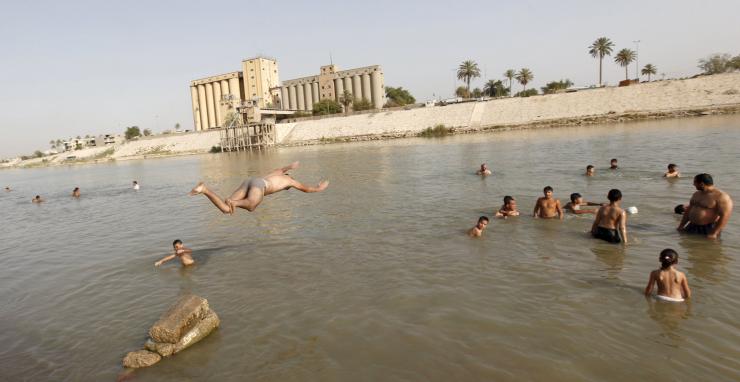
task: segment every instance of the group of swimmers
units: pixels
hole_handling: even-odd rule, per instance
[[[47,201],[40,196],[41,195],[37,195],[31,199],[32,204],[33,203],[38,204],[46,202]],[[79,187],[75,187],[70,195],[74,198],[80,198],[81,196],[81,191]],[[134,180],[132,186],[133,190],[139,190],[140,188],[138,181]],[[8,186],[4,187],[5,192],[10,192],[13,190]]]
[[[553,188],[547,185],[543,190],[544,196],[537,198],[533,213],[533,218],[554,219],[564,219],[564,210],[574,214],[595,213],[595,218],[590,231],[592,237],[612,243],[621,243],[626,245],[628,241],[626,224],[627,212],[636,213],[636,207],[630,207],[626,211],[621,208],[622,192],[617,189],[611,189],[607,195],[608,203],[596,203],[584,201],[582,196],[578,193],[571,194],[569,203],[563,208],[558,200],[553,197]],[[695,175],[693,182],[696,191],[692,196],[688,204],[675,206],[674,212],[682,214],[682,219],[677,228],[678,232],[704,235],[710,239],[717,239],[729,220],[733,207],[733,202],[729,195],[715,187],[712,176],[706,173]],[[669,301],[682,301],[691,295],[685,275],[674,268],[678,261],[678,253],[672,249],[665,249],[660,254],[661,269],[652,272],[644,294],[651,295],[654,285],[658,286],[657,298]],[[519,215],[515,198],[507,195],[501,208],[495,213],[495,217],[504,219]],[[486,216],[481,216],[474,227],[467,232],[470,237],[480,237],[491,220]],[[670,163],[662,177],[677,178],[681,176],[676,164]],[[484,176],[493,174],[486,164],[482,164],[475,174]],[[588,164],[585,175],[590,177],[595,175],[595,167]],[[614,170],[619,169],[617,159],[611,159],[609,169]],[[597,205],[597,209],[582,208]]]

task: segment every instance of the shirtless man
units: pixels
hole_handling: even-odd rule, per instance
[[[481,164],[479,170],[475,173],[478,175],[486,176],[487,175],[491,175],[492,173],[492,171],[488,168],[487,164],[483,163],[485,164]]]
[[[553,218],[557,215],[559,219],[563,219],[564,215],[562,210],[560,201],[553,198],[553,189],[551,186],[547,186],[543,189],[544,197],[539,197],[536,203],[533,214],[534,218],[544,218],[548,219]]]
[[[187,266],[192,265],[195,263],[191,256],[192,254],[192,250],[184,246],[181,240],[178,239],[173,242],[173,254],[169,255],[158,261],[154,264],[156,268],[162,264],[179,256],[181,262],[183,266]]]
[[[519,216],[519,212],[517,208],[516,200],[511,196],[504,196],[504,203],[494,216],[502,218],[506,218],[510,216]]]
[[[688,208],[686,208],[677,230],[683,232],[705,235],[710,239],[715,239],[719,237],[723,228],[725,227],[731,215],[733,207],[733,202],[728,194],[716,188],[713,184],[713,180],[710,174],[703,173],[695,176],[693,181],[694,185],[697,190],[691,197]]]
[[[626,212],[619,207],[622,197],[621,191],[617,189],[611,189],[608,193],[609,204],[598,209],[591,231],[593,237],[601,239],[611,243],[627,243]]]
[[[138,181],[134,180],[132,184],[132,187],[134,191],[135,189],[137,192],[140,188],[140,184],[139,186]]]
[[[287,172],[298,167],[299,162],[295,162],[287,166],[273,171],[263,177],[259,177],[251,178],[243,182],[241,186],[228,198],[223,200],[216,194],[207,188],[203,182],[198,183],[191,191],[189,195],[194,195],[203,194],[221,211],[225,214],[233,214],[236,207],[245,209],[253,212],[262,201],[264,196],[288,189],[292,187],[305,193],[321,192],[329,186],[329,181],[322,181],[315,187],[305,185],[293,179]]]
[[[8,186],[6,186],[4,190],[7,192],[10,192],[11,190],[12,189]]]
[[[470,237],[480,237],[487,226],[489,222],[489,219],[485,216],[481,216],[478,220],[477,224],[467,232]]]
[[[585,176],[591,177],[594,176],[594,167],[593,165],[589,165],[586,167],[586,171]]]
[[[81,194],[79,187],[75,187],[72,193],[72,197],[79,198]]]
[[[615,170],[619,168],[618,166],[618,162],[616,158],[612,158],[610,162],[610,168],[611,170]]]
[[[691,297],[691,292],[685,274],[675,269],[675,266],[678,262],[678,253],[672,249],[665,249],[660,253],[659,260],[661,264],[661,269],[655,270],[650,273],[649,280],[644,292],[645,296],[651,296],[654,286],[657,285],[658,289],[655,298],[663,301],[676,302],[681,302]]]
[[[668,178],[679,178],[680,176],[677,165],[672,163],[667,166],[667,172],[664,173],[663,177]]]
[[[32,203],[41,203],[46,202],[38,195],[37,195],[32,199]]]
[[[574,214],[582,214],[595,213],[597,209],[581,209],[582,206],[601,206],[605,204],[584,201],[580,193],[573,193],[569,196],[571,201],[566,204],[564,208],[565,210]]]

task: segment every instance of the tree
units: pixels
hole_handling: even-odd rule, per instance
[[[483,93],[480,88],[474,88],[471,94],[473,98],[480,98],[483,94]]]
[[[467,88],[468,93],[470,93],[470,83],[472,78],[480,77],[480,70],[475,62],[471,60],[467,60],[459,65],[457,72],[457,78],[466,82]]]
[[[56,144],[54,140],[51,140],[50,139],[49,144],[52,149],[56,149]]]
[[[241,121],[241,115],[233,111],[231,111],[226,114],[224,118],[224,127],[230,127],[233,125],[239,125]],[[180,123],[176,124],[176,128],[177,130],[179,124]]]
[[[400,87],[395,88],[393,87],[385,86],[386,97],[388,100],[386,105],[387,107],[402,106],[416,103],[416,99],[411,95],[409,91]]]
[[[373,103],[368,100],[364,98],[360,99],[354,99],[353,102],[353,109],[354,111],[358,111],[369,110],[373,108]]]
[[[504,76],[506,78],[509,80],[509,84],[508,89],[510,95],[511,93],[512,84],[514,77],[515,79],[516,74],[515,70],[511,69],[509,69],[505,71]]]
[[[507,95],[509,93],[508,89],[504,87],[503,82],[499,80],[493,81],[495,80],[488,80],[484,86],[483,90],[485,94],[491,97],[498,97]]]
[[[740,54],[732,58],[728,64],[732,69],[733,70],[740,70]]]
[[[564,79],[566,80],[554,81],[550,82],[546,84],[546,86],[541,88],[544,94],[552,94],[557,92],[560,90],[564,90],[572,86],[573,86],[573,82],[568,79]]]
[[[129,140],[142,135],[138,126],[130,126],[132,127],[127,127],[124,133],[126,139]]]
[[[349,108],[351,104],[355,101],[353,96],[352,93],[345,89],[343,93],[340,97],[339,101],[344,107],[344,111],[346,115],[349,111]]]
[[[33,155],[34,157],[39,158],[43,157],[44,155],[41,151],[37,150],[36,150]]]
[[[648,77],[648,82],[650,82],[651,76],[651,75],[655,75],[657,73],[657,69],[654,65],[650,64],[646,64],[642,70],[641,69],[641,74],[643,75],[647,75]]]
[[[152,135],[152,133],[150,129],[144,129],[142,132],[143,136],[148,136]]]
[[[175,131],[179,131],[181,127],[180,123],[176,123],[174,126]]]
[[[615,62],[621,66],[625,68],[625,80],[629,79],[628,78],[628,67],[630,63],[634,61],[636,57],[636,53],[630,49],[624,48],[619,51],[615,56]]]
[[[468,98],[470,97],[470,93],[469,92],[465,86],[460,86],[456,89],[455,94],[458,97],[464,98]]]
[[[534,76],[532,72],[527,68],[523,68],[517,73],[516,73],[515,77],[519,83],[523,85],[523,92],[526,91],[526,85],[534,79]]]
[[[703,59],[699,60],[699,65],[697,66],[705,72],[703,73],[709,75],[723,73],[729,70],[732,70],[731,59],[732,61],[730,54],[713,54]]]
[[[333,100],[329,99],[325,99],[318,102],[313,105],[313,115],[321,115],[341,113],[342,111],[342,106],[337,102]]]
[[[517,97],[527,97],[535,95],[539,94],[538,93],[537,89],[533,88],[525,90],[516,93],[514,96]]]
[[[599,57],[599,86],[603,85],[602,84],[602,68],[603,58],[607,56],[612,54],[614,43],[608,38],[604,37],[600,37],[592,43],[592,44],[589,48],[589,52],[594,58]]]

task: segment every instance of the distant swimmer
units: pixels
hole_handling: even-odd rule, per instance
[[[711,239],[715,239],[720,236],[721,232],[729,220],[733,209],[733,202],[730,196],[726,193],[718,189],[714,186],[712,176],[706,173],[695,175],[693,184],[697,190],[692,196],[690,200],[689,205],[686,209],[677,230],[683,232],[705,235]]]
[[[690,205],[686,204],[680,204],[675,206],[674,211],[675,214],[683,215],[685,211],[688,207]]]
[[[75,187],[72,193],[72,197],[78,198],[82,195],[81,194],[79,187]]]
[[[495,214],[496,217],[506,218],[510,216],[519,216],[519,212],[517,208],[517,204],[515,199],[511,196],[504,196],[504,203],[499,210]]]
[[[626,217],[626,213],[623,209],[619,207],[622,197],[620,190],[616,189],[611,189],[608,193],[609,204],[598,209],[591,231],[593,237],[604,240],[611,243],[627,243]]]
[[[489,222],[489,218],[485,216],[481,216],[478,220],[477,224],[467,232],[470,237],[480,237],[487,226]]]
[[[37,195],[33,198],[32,199],[32,203],[41,203],[45,202],[44,198],[43,200],[39,195]]]
[[[485,176],[486,175],[491,175],[492,173],[492,171],[488,168],[487,164],[483,163],[484,164],[481,164],[479,169],[477,170],[476,174],[479,175]]]
[[[137,190],[137,192],[140,188],[140,186],[138,182],[138,181],[134,180],[133,183],[133,190]]]
[[[179,258],[183,266],[187,266],[192,265],[195,263],[192,257],[192,250],[184,246],[181,240],[178,239],[173,242],[173,254],[169,255],[158,261],[153,264],[157,267],[164,263],[173,259],[177,257]]]
[[[571,201],[566,204],[564,208],[565,210],[574,214],[582,214],[595,213],[597,209],[583,209],[580,207],[587,206],[601,206],[605,204],[584,201],[580,193],[573,193],[569,196]]]
[[[619,168],[618,165],[618,160],[616,158],[612,158],[610,162],[610,168],[611,170],[615,170]]]
[[[661,264],[661,268],[651,272],[647,286],[644,292],[645,296],[651,296],[654,286],[657,285],[658,289],[655,298],[659,300],[671,302],[681,302],[691,297],[691,292],[685,274],[675,269],[675,266],[678,262],[678,253],[672,249],[664,249],[659,256],[659,260]]]
[[[547,186],[543,189],[544,197],[539,197],[536,203],[533,214],[534,218],[547,218],[545,219],[553,218],[557,215],[559,219],[563,219],[564,215],[562,210],[560,201],[553,198],[553,189],[551,186]]]
[[[232,214],[236,207],[242,208],[253,212],[262,201],[264,196],[272,194],[286,189],[294,188],[306,193],[320,192],[326,189],[329,185],[329,181],[322,181],[315,187],[305,185],[293,179],[287,172],[298,167],[299,162],[295,162],[285,167],[274,170],[263,177],[257,177],[251,178],[243,182],[241,186],[228,198],[224,200],[207,188],[203,182],[198,183],[189,194],[192,195],[204,194],[216,207],[224,213]]]
[[[663,177],[670,178],[678,178],[680,177],[680,173],[676,164],[670,163],[667,167],[667,172],[664,173]]]
[[[8,186],[7,186],[3,189],[7,192],[8,192],[12,191],[10,187]]]
[[[594,173],[595,169],[593,165],[589,165],[586,167],[586,171],[585,176],[590,176],[588,177],[594,176]]]

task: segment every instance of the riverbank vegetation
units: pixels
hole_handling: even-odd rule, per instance
[[[449,135],[453,133],[453,128],[448,128],[443,124],[439,124],[433,127],[429,127],[417,134],[417,136],[422,137],[441,137]]]

